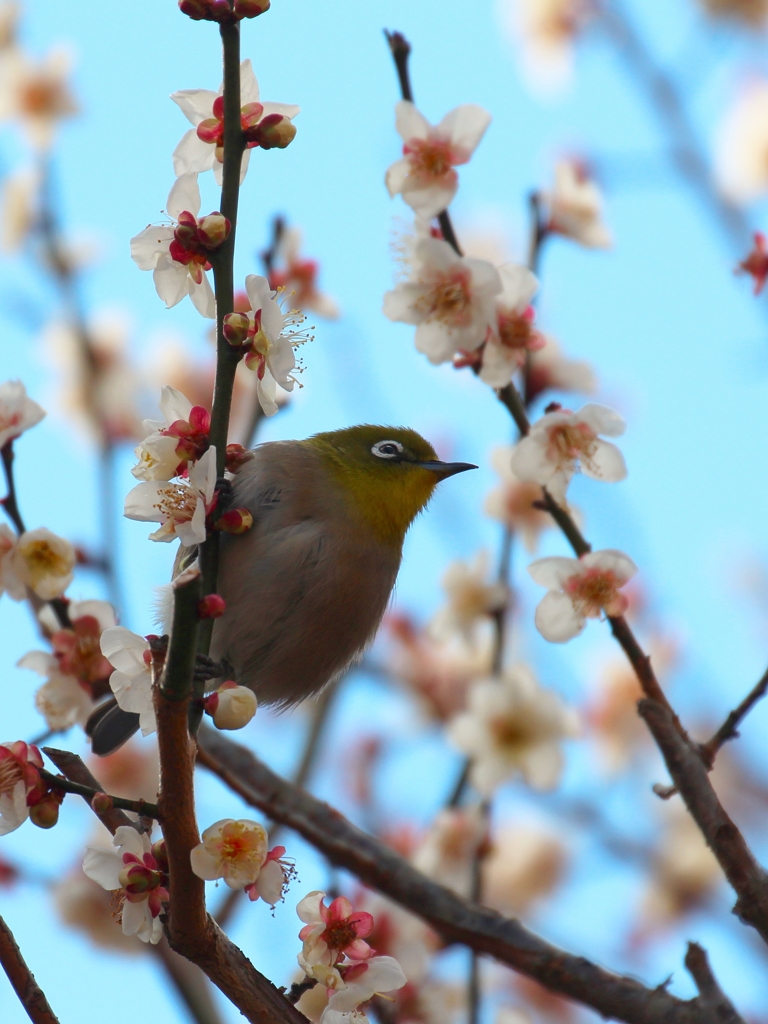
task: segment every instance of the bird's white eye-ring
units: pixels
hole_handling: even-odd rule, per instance
[[[404,450],[403,445],[396,441],[392,440],[383,440],[373,445],[371,450],[374,455],[380,458],[387,459],[394,459],[400,456]]]

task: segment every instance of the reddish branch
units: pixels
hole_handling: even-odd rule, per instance
[[[738,897],[734,911],[743,922],[752,925],[768,943],[768,875],[755,859],[741,833],[722,806],[711,783],[707,768],[696,749],[680,735],[667,708],[652,700],[645,699],[640,701],[638,708],[664,757],[665,762],[678,791]]]
[[[58,1019],[50,1007],[46,998],[25,961],[10,929],[4,920],[0,916],[0,962],[19,1000],[33,1024],[59,1024]]]
[[[669,994],[664,987],[649,989],[634,979],[612,973],[587,960],[550,945],[512,919],[506,919],[494,911],[473,904],[425,877],[389,848],[353,826],[339,812],[279,778],[249,751],[211,730],[201,730],[198,760],[248,803],[297,832],[336,865],[342,867],[430,924],[448,943],[460,943],[489,956],[538,981],[547,988],[590,1007],[605,1016],[633,1024],[715,1024],[720,1020],[699,998],[685,1002]]]

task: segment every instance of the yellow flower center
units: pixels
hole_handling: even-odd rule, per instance
[[[425,140],[413,140],[408,143],[407,150],[411,166],[411,173],[421,177],[430,178],[440,178],[450,172],[452,165],[450,144],[443,140],[427,139]]]
[[[58,552],[52,548],[48,541],[40,539],[25,547],[23,557],[32,581],[33,585],[49,576],[64,576],[70,571],[70,567],[66,559]]]
[[[583,574],[572,577],[565,582],[564,590],[570,597],[581,613],[587,617],[598,617],[602,609],[614,602],[617,596],[617,582],[613,573],[604,570],[592,569]]]
[[[260,868],[266,854],[266,839],[262,830],[249,827],[241,822],[237,821],[224,826],[218,844],[218,853],[222,860],[232,865],[245,866],[246,863],[253,863]]]
[[[428,320],[435,319],[449,326],[465,326],[470,322],[471,294],[469,273],[461,267],[435,276],[430,290],[418,299],[415,304],[415,310]]]
[[[562,424],[557,425],[549,429],[549,456],[560,469],[577,460],[588,463],[594,455],[597,449],[597,435],[586,424],[580,423],[576,425]]]
[[[197,496],[188,485],[178,484],[170,484],[159,492],[159,500],[153,507],[159,511],[165,520],[188,521],[193,517],[197,502]]]

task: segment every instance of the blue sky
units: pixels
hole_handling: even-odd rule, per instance
[[[237,275],[253,272],[276,211],[303,227],[307,252],[323,261],[322,284],[344,308],[338,324],[318,323],[315,342],[305,350],[304,386],[287,411],[265,425],[261,438],[298,437],[363,421],[408,424],[481,470],[448,482],[408,537],[396,604],[427,617],[439,603],[439,579],[448,561],[498,544],[498,528],[481,513],[492,479],[489,452],[510,438],[509,418],[490,392],[469,374],[431,366],[413,349],[411,328],[383,319],[380,299],[393,280],[392,244],[408,218],[407,207],[387,196],[382,175],[399,152],[393,114],[398,87],[381,29],[400,28],[413,43],[412,74],[417,103],[433,122],[458,103],[479,102],[495,119],[471,163],[463,169],[453,213],[459,230],[490,223],[505,233],[513,256],[525,249],[525,194],[549,181],[553,158],[564,150],[582,149],[606,169],[607,217],[617,242],[611,253],[589,252],[556,240],[543,256],[539,322],[575,357],[591,360],[601,379],[600,399],[622,410],[629,424],[621,444],[631,471],[626,482],[608,487],[578,479],[572,491],[595,547],[619,547],[635,558],[657,614],[682,640],[683,658],[671,691],[677,706],[693,720],[718,720],[765,669],[764,609],[754,608],[738,586],[739,571],[766,560],[768,385],[765,302],[752,300],[748,282],[731,275],[736,255],[666,163],[656,123],[620,57],[598,36],[582,48],[571,90],[553,101],[530,95],[491,5],[438,0],[322,4],[276,0],[269,14],[243,27],[243,55],[252,57],[264,99],[301,104],[297,138],[288,150],[255,154],[242,194]],[[198,356],[204,349],[202,321],[188,302],[167,311],[129,257],[128,239],[159,216],[173,179],[170,153],[188,124],[167,95],[179,88],[217,88],[221,73],[216,30],[181,16],[172,0],[109,4],[28,2],[23,39],[34,54],[63,39],[76,54],[75,86],[84,114],[63,128],[55,162],[62,216],[73,232],[97,239],[102,257],[84,280],[88,308],[120,307],[132,322],[138,361],[148,361],[159,334],[180,334]],[[62,1021],[109,1020],[126,1024],[147,1008],[164,1021],[182,1019],[146,957],[128,961],[94,951],[79,937],[60,930],[44,890],[28,887],[0,896],[0,904]],[[27,521],[76,539],[94,538],[96,486],[89,447],[67,424],[52,416],[18,443],[18,484]],[[691,8],[656,3],[629,5],[657,53],[684,73],[698,130],[706,145],[737,79],[729,58],[742,54],[753,69],[766,60],[736,35],[693,45],[700,26]],[[629,882],[595,855],[541,925],[551,938],[620,966],[622,951],[604,938]],[[34,398],[46,395],[52,384],[38,335],[13,316],[11,298],[29,297],[43,322],[56,315],[56,299],[21,259],[0,264],[3,378],[21,376]],[[611,652],[605,628],[595,625],[566,648],[549,648],[531,628],[537,588],[527,582],[522,554],[516,559],[523,626],[516,653],[533,661],[545,682],[577,702],[596,663]],[[408,813],[426,819],[447,789],[454,762],[440,742],[403,734],[381,795],[389,807],[402,806],[415,772],[423,782]],[[124,621],[140,632],[151,631],[151,587],[168,579],[172,550],[145,542],[146,525],[121,521],[120,550],[128,597]],[[41,721],[31,705],[32,681],[14,662],[37,642],[25,609],[1,600],[6,720],[14,737],[37,734]],[[60,825],[48,834],[26,827],[3,841],[2,850],[49,876],[75,857],[90,824],[85,809],[67,800]],[[279,907],[274,923],[261,904],[238,917],[233,934],[266,973],[282,983],[297,945],[291,906]],[[401,734],[408,703],[373,681],[361,679],[347,692],[327,743],[337,757],[373,716]],[[722,926],[693,921],[742,1006],[759,1005],[760,989],[739,977],[741,963],[756,959],[722,897]],[[304,728],[300,712],[291,720],[259,719],[250,732],[258,750],[284,770]],[[682,935],[672,935],[642,968],[650,983],[675,970],[675,990],[686,992]],[[239,803],[205,778],[201,784],[200,821],[238,813]],[[765,768],[760,738],[768,712],[759,707],[744,729],[743,748]],[[0,166],[11,170],[24,160],[24,149],[14,128],[0,134]],[[323,866],[297,843],[302,891],[324,884]],[[567,783],[575,791],[589,782],[589,762],[574,751]],[[27,1019],[1,983],[0,1016],[8,1024]],[[322,795],[344,805],[338,770],[320,779]],[[100,581],[84,574],[71,588],[75,598],[99,595]],[[127,451],[118,470],[119,494],[131,486]],[[205,182],[203,208],[217,206],[212,180]],[[565,553],[564,541],[552,536],[544,553]],[[536,805],[515,789],[515,807]],[[749,213],[758,226],[766,212],[761,205]]]

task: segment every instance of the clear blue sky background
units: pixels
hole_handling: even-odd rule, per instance
[[[665,165],[656,124],[616,52],[598,37],[582,50],[572,90],[553,102],[532,97],[519,76],[512,51],[500,32],[492,5],[439,0],[323,3],[275,0],[272,12],[243,28],[243,55],[252,57],[264,99],[301,104],[296,141],[287,151],[255,154],[242,194],[237,275],[253,272],[273,213],[282,212],[304,228],[307,252],[323,260],[323,284],[345,310],[339,324],[319,323],[315,343],[305,350],[304,387],[288,410],[264,427],[263,439],[302,436],[363,421],[412,425],[456,458],[479,463],[480,471],[448,483],[409,536],[396,602],[426,617],[439,603],[439,579],[448,559],[498,545],[498,529],[481,515],[484,496],[494,481],[488,454],[511,435],[509,419],[490,392],[468,374],[431,366],[413,349],[411,328],[387,322],[380,313],[382,293],[391,286],[393,217],[407,218],[407,209],[384,190],[383,173],[400,152],[392,121],[397,82],[382,36],[382,27],[401,29],[413,43],[413,81],[418,105],[433,122],[458,103],[479,102],[493,113],[493,124],[462,180],[454,211],[459,228],[479,222],[500,225],[518,258],[525,249],[525,194],[548,181],[555,154],[578,147],[606,166],[607,217],[616,238],[615,251],[595,254],[556,240],[544,256],[539,322],[572,354],[596,364],[603,400],[621,409],[630,423],[622,445],[631,472],[626,483],[608,487],[577,480],[572,491],[595,547],[622,547],[637,561],[658,615],[682,638],[684,657],[672,694],[683,714],[717,720],[766,667],[765,622],[734,583],[739,566],[766,558],[768,383],[765,304],[750,297],[748,282],[731,276],[735,256],[705,213]],[[66,4],[42,0],[28,3],[23,38],[36,55],[64,39],[76,53],[75,86],[84,115],[63,129],[56,163],[63,217],[71,228],[97,237],[104,255],[85,284],[89,309],[119,305],[130,317],[140,358],[147,359],[157,332],[178,332],[198,354],[203,348],[201,319],[187,302],[167,312],[129,256],[128,239],[160,214],[173,179],[170,153],[188,124],[167,95],[179,88],[219,86],[220,62],[216,28],[181,17],[173,0]],[[60,929],[44,890],[25,887],[0,896],[0,904],[62,1021],[128,1023],[145,1012],[164,1022],[183,1019],[148,959],[121,960]],[[381,793],[384,805],[426,820],[450,785],[454,759],[436,739],[415,737],[408,704],[371,681],[359,680],[345,698],[328,744],[338,759],[362,729],[389,726],[400,735]],[[27,521],[76,539],[93,539],[96,525],[92,453],[66,424],[52,417],[18,443],[18,483]],[[691,42],[700,27],[692,8],[656,2],[631,5],[653,49],[674,66],[686,65],[698,130],[706,142],[735,82],[728,58],[745,51],[753,69],[766,59],[732,35],[719,44]],[[628,873],[594,855],[538,925],[554,940],[621,968],[623,952],[614,940],[635,891]],[[649,984],[674,971],[673,991],[691,994],[682,966],[685,934],[702,938],[741,1009],[765,1007],[764,965],[721,895],[721,928],[696,918],[641,965]],[[56,300],[18,260],[0,272],[3,378],[19,376],[39,399],[52,384],[38,337],[8,311],[13,297],[29,296],[45,321],[56,314]],[[550,649],[531,629],[536,590],[524,580],[522,555],[517,566],[525,626],[516,653],[532,659],[544,680],[577,703],[595,663],[611,651],[605,629],[596,624],[567,648]],[[41,729],[30,699],[36,679],[12,666],[37,640],[24,608],[2,599],[1,615],[5,734],[30,737]],[[172,550],[146,542],[144,524],[120,523],[120,554],[128,586],[126,624],[143,633],[152,629],[151,587],[168,578]],[[90,826],[86,809],[68,800],[59,827],[47,834],[27,826],[2,841],[2,851],[49,877],[77,856]],[[274,921],[262,904],[238,917],[233,934],[264,972],[283,983],[298,945],[292,905],[279,907]],[[259,752],[287,771],[304,722],[299,713],[291,721],[259,716],[250,733]],[[241,813],[239,804],[206,779],[201,787],[200,821]],[[322,865],[300,844],[291,844],[302,877],[291,898],[326,883]],[[740,741],[759,764],[768,711],[755,711]],[[10,128],[0,136],[1,166],[11,170],[23,158],[18,135]],[[574,750],[566,786],[575,792],[590,780],[590,760]],[[27,1019],[4,982],[0,982],[0,1016],[5,1024]],[[338,804],[346,801],[339,772],[324,774],[319,790]],[[83,574],[70,591],[77,598],[100,594],[99,580]],[[625,806],[621,789],[611,795],[624,824],[644,814]],[[132,485],[126,452],[117,486],[122,494]],[[205,182],[203,209],[218,205],[211,180]],[[517,787],[506,803],[519,809],[530,803]],[[564,541],[553,537],[544,550],[565,554]]]

